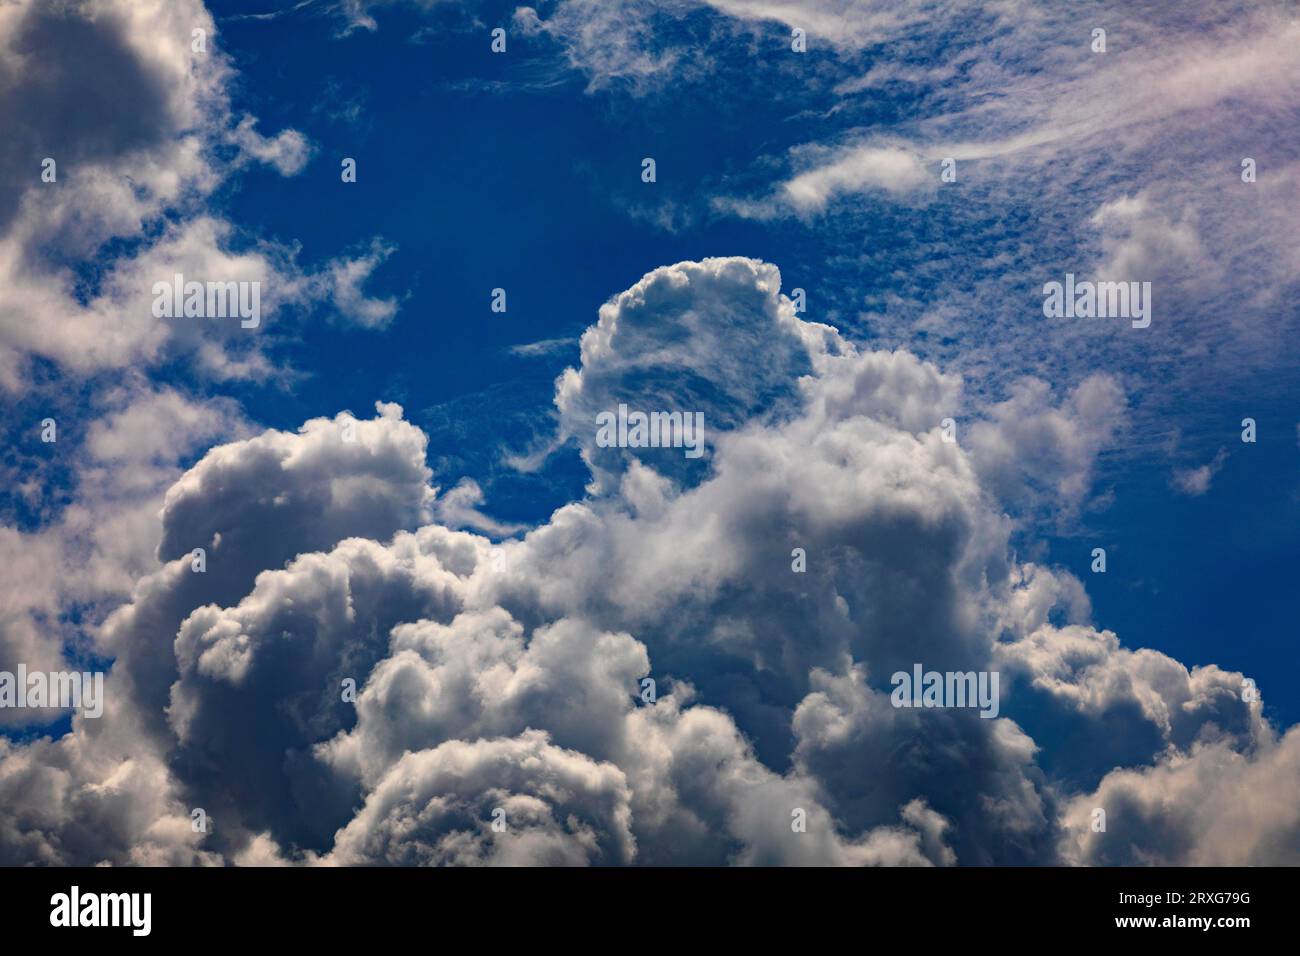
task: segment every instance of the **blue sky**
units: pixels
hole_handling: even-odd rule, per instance
[[[711,214],[709,194],[727,182],[754,180],[754,162],[844,125],[814,116],[834,98],[780,76],[789,30],[772,23],[753,25],[756,56],[722,67],[729,95],[696,81],[639,96],[624,85],[586,94],[587,76],[563,69],[553,44],[518,39],[503,58],[460,15],[423,16],[406,8],[383,12],[380,30],[337,37],[338,20],[303,13],[272,21],[222,21],[223,5],[213,5],[247,88],[246,105],[269,126],[294,125],[322,147],[301,176],[285,181],[268,169],[247,177],[230,200],[231,214],[263,233],[293,238],[318,257],[380,234],[399,248],[375,279],[374,289],[405,296],[400,316],[383,335],[314,329],[299,361],[312,378],[287,395],[275,390],[239,396],[256,419],[280,428],[339,407],[361,409],[376,396],[403,403],[432,427],[438,405],[483,439],[471,450],[458,435],[430,451],[465,461],[477,481],[503,483],[493,514],[509,521],[536,520],[580,490],[581,470],[556,469],[569,477],[556,491],[500,473],[485,452],[519,437],[518,424],[500,436],[493,429],[548,407],[553,376],[575,358],[577,337],[602,301],[658,264],[722,254],[751,256],[780,264],[786,285],[809,288],[816,314],[867,340],[873,330],[855,314],[891,290],[890,266],[942,259],[955,274],[971,273],[982,229],[995,229],[1000,242],[1027,241],[1029,262],[995,276],[1001,289],[1028,286],[1019,323],[1042,324],[1032,265],[1048,258],[1036,249],[1034,224],[990,209],[977,182],[961,196],[922,210],[871,209],[879,221],[755,223]],[[1222,369],[1202,357],[1179,394],[1154,397],[1187,437],[1184,453],[1198,464],[1239,438],[1241,416],[1267,421],[1268,437],[1231,461],[1210,498],[1189,499],[1170,490],[1170,461],[1118,448],[1101,476],[1114,501],[1048,542],[1048,555],[1086,580],[1102,624],[1183,659],[1283,678],[1267,701],[1286,725],[1300,719],[1300,687],[1283,622],[1298,610],[1288,586],[1300,540],[1297,521],[1294,370]],[[925,115],[928,90],[874,97],[852,121],[873,125]],[[654,211],[679,204],[687,209],[669,231],[628,214],[628,207]],[[1117,557],[1109,578],[1089,576],[1091,547],[1104,545]],[[512,357],[509,347],[554,339],[573,340],[538,358]],[[356,156],[362,169],[355,188],[337,183],[336,156]],[[813,50],[809,69],[851,73],[836,57]],[[639,177],[642,156],[656,157],[660,181],[650,188]],[[722,17],[705,9],[687,16],[689,36]],[[508,290],[508,316],[489,312],[490,289]],[[477,14],[484,25],[509,23],[509,4]],[[826,261],[854,253],[881,260],[839,269]],[[1077,354],[1067,375],[1108,368]],[[927,282],[903,279],[924,308]],[[520,78],[547,75],[544,88],[528,89]],[[1199,401],[1209,377],[1224,393]],[[1033,216],[1033,186],[1018,204]],[[355,121],[330,117],[356,104]],[[490,414],[475,418],[479,401],[492,402]],[[1137,448],[1152,439],[1135,433],[1127,439]],[[1109,366],[1142,379],[1146,370]]]
[[[737,0],[609,3],[189,2],[165,14],[105,0],[98,26],[141,59],[162,131],[127,130],[111,103],[66,130],[25,110],[35,92],[81,104],[95,87],[69,65],[45,79],[17,56],[38,21],[21,3],[0,29],[13,56],[0,95],[28,153],[0,160],[27,171],[58,146],[65,193],[20,184],[0,204],[10,292],[0,308],[5,437],[0,552],[12,580],[42,583],[5,595],[1,664],[105,666],[132,702],[103,729],[65,711],[0,723],[0,762],[67,769],[80,734],[153,754],[142,779],[160,821],[205,798],[236,825],[209,841],[167,841],[122,822],[94,840],[15,808],[0,860],[413,861],[381,799],[401,778],[474,806],[480,792],[441,766],[450,745],[480,748],[487,783],[534,793],[504,770],[519,752],[559,765],[580,757],[625,775],[632,825],[577,783],[534,828],[551,849],[535,858],[479,838],[476,861],[573,862],[561,809],[589,815],[604,862],[1279,862],[1295,858],[1287,812],[1165,845],[1154,817],[1184,773],[1227,781],[1189,801],[1231,806],[1237,787],[1285,790],[1299,762],[1300,685],[1292,643],[1300,533],[1297,196],[1295,10],[1195,3],[1177,17],[1158,4],[772,3],[759,12]],[[394,714],[442,708],[456,680],[440,627],[473,646],[495,613],[521,628],[520,655],[563,687],[573,641],[607,674],[661,674],[681,726],[724,714],[736,773],[778,804],[817,797],[826,840],[810,851],[683,804],[668,823],[640,824],[664,785],[640,755],[570,727],[571,703],[427,725]],[[873,707],[902,648],[1005,668],[1004,721],[882,731]],[[588,430],[595,409],[637,398],[698,403],[719,440],[701,465],[595,449]],[[144,288],[184,267],[212,278],[261,277],[269,305],[259,332],[149,325]],[[296,579],[315,561],[368,569],[410,560],[412,581],[435,552],[456,601],[385,579],[372,618],[327,625],[336,604]],[[1152,282],[1154,320],[1045,318],[1042,286],[1067,274]],[[267,714],[240,696],[294,684],[277,671],[301,651],[330,686],[359,667],[357,714],[297,685]],[[221,761],[229,774],[285,767],[276,795],[203,794]],[[200,536],[239,555],[193,586],[174,571]],[[404,626],[436,675],[422,706],[398,677]],[[808,537],[829,570],[809,588],[784,576],[790,549]],[[319,600],[312,649],[279,652],[270,636]],[[365,422],[365,461],[317,441],[352,415]],[[720,781],[708,802],[731,821],[767,817]],[[1146,827],[1088,836],[1087,815],[1099,802]],[[606,715],[597,685],[574,693],[595,721],[651,721],[636,708]],[[1012,824],[955,795],[966,772],[978,797],[1016,806]],[[885,753],[906,754],[884,785],[851,778]],[[240,730],[266,734],[267,752],[233,753]],[[727,836],[676,857],[696,825]],[[957,421],[955,463],[936,436],[945,416]],[[478,556],[473,573],[459,568],[442,534]],[[317,813],[293,802],[317,785],[331,794]],[[202,57],[187,47],[193,23],[210,31]],[[771,474],[807,490],[760,493]],[[58,445],[38,441],[45,417],[59,421]],[[1238,694],[1244,677],[1259,685],[1262,708]],[[356,158],[357,182],[340,182],[342,158]],[[1094,547],[1107,549],[1107,573],[1090,571]],[[492,28],[506,29],[507,52],[490,51]],[[490,311],[493,289],[506,289],[508,312]],[[357,557],[352,539],[390,550]]]

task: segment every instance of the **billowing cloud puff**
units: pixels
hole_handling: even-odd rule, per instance
[[[1076,447],[1064,419],[1103,423],[1120,401],[1111,383],[1096,381],[1059,400],[1036,384],[979,418],[978,441],[946,441],[943,420],[961,408],[961,381],[903,351],[862,352],[832,329],[797,317],[773,265],[721,258],[658,269],[607,305],[583,341],[582,364],[557,382],[561,436],[577,444],[593,468],[593,491],[511,541],[431,523],[429,515],[464,510],[465,492],[440,510],[419,431],[383,402],[372,420],[313,418],[295,434],[274,431],[215,447],[170,487],[163,506],[158,569],[144,576],[98,637],[113,663],[104,718],[76,718],[70,735],[0,750],[0,854],[5,860],[439,864],[542,863],[930,865],[1195,859],[1279,860],[1295,852],[1293,820],[1274,796],[1293,773],[1291,735],[1280,741],[1238,676],[1211,666],[1191,668],[1094,627],[1082,584],[1064,572],[1020,562],[1005,507],[1036,476],[1050,493],[1077,499],[1099,437]],[[620,401],[699,409],[710,423],[708,456],[686,460],[680,448],[604,449],[592,441],[595,411]],[[890,675],[913,667],[1001,675],[998,712],[894,707]],[[1021,478],[994,451],[1047,439],[1063,445],[1064,470],[1035,465]],[[1265,790],[1257,812],[1234,811],[1220,828],[1201,828],[1197,807]],[[1165,829],[1129,826],[1165,801],[1189,808]],[[1106,833],[1083,832],[1093,805],[1113,807]],[[199,835],[182,826],[196,806],[212,814],[212,830]],[[194,547],[206,548],[206,571],[193,570]]]
[[[0,865],[94,865],[104,863],[151,866],[220,864],[221,856],[201,849],[202,834],[192,828],[189,808],[179,801],[174,779],[157,755],[139,746],[133,755],[98,750],[98,742],[81,733],[72,733],[57,741],[43,739],[22,747],[0,737],[0,800],[5,809],[0,815]]]
[[[650,668],[644,646],[625,634],[601,634],[582,622],[563,620],[536,630],[525,643],[524,629],[500,607],[461,613],[446,625],[426,620],[393,628],[388,657],[377,666],[357,701],[357,729],[321,747],[322,756],[366,781],[387,769],[403,752],[427,746],[430,741],[510,735],[528,727],[546,726],[558,744],[607,758],[623,744],[623,721],[631,711],[632,695]]]
[[[1068,862],[1095,865],[1227,866],[1296,866],[1300,861],[1300,812],[1293,797],[1300,785],[1300,733],[1293,727],[1279,742],[1270,743],[1255,754],[1242,754],[1224,740],[1196,745],[1188,752],[1174,751],[1151,767],[1117,769],[1106,776],[1095,793],[1075,797],[1064,814],[1062,855]],[[1098,829],[1096,810],[1105,812],[1105,830]]]
[[[618,768],[548,744],[545,733],[530,731],[512,739],[451,741],[433,749],[405,755],[373,790],[353,821],[338,835],[331,861],[343,864],[454,865],[568,865],[629,863],[635,846],[630,830],[629,789]]]
[[[240,434],[246,425],[232,402],[195,398],[171,388],[151,389],[133,378],[128,385],[106,391],[96,401],[98,415],[84,427],[84,443],[63,458],[70,472],[71,500],[54,521],[34,530],[0,529],[0,563],[6,568],[6,587],[0,587],[0,662],[22,661],[35,670],[67,669],[72,659],[84,658],[87,647],[66,618],[69,607],[88,618],[100,619],[128,596],[139,579],[159,568],[155,555],[161,524],[158,512],[164,492],[181,474],[180,461],[218,440]],[[49,712],[7,708],[0,711],[0,724],[49,723]],[[18,490],[40,504],[48,492],[39,472]],[[51,427],[66,428],[68,423],[60,414]]]
[[[974,711],[920,711],[893,707],[887,693],[872,692],[859,667],[839,676],[818,670],[811,675],[815,689],[799,704],[792,723],[797,737],[796,763],[805,774],[820,781],[840,819],[849,822],[880,819],[917,794],[924,794],[956,841],[954,858],[973,865],[1051,863],[1054,837],[1052,797],[1034,761],[1037,745],[1013,722],[1006,719],[984,720]]]
[[[1015,384],[1010,398],[986,410],[987,419],[972,424],[969,443],[973,460],[985,484],[1003,499],[1047,504],[1071,513],[1083,503],[1089,491],[1098,454],[1108,446],[1125,421],[1125,397],[1121,386],[1109,375],[1093,374],[1076,386],[1065,401],[1053,408],[1048,384],[1032,377]]]
[[[214,443],[247,436],[249,429],[235,402],[201,394],[209,380],[289,378],[267,356],[267,346],[285,333],[265,334],[280,313],[326,305],[345,320],[373,327],[391,319],[397,301],[369,299],[361,287],[392,249],[383,242],[312,268],[298,262],[294,245],[247,236],[208,204],[216,189],[249,163],[265,162],[287,176],[301,171],[311,147],[296,130],[258,134],[254,118],[233,114],[228,95],[234,73],[211,16],[200,0],[92,0],[51,3],[17,0],[0,5],[0,304],[0,392],[21,404],[10,437],[15,442],[30,409],[58,428],[57,439],[30,456],[13,495],[24,507],[0,529],[0,555],[24,588],[0,590],[0,663],[50,668],[84,664],[98,650],[127,654],[103,633],[95,645],[78,632],[79,621],[95,626],[135,588],[159,572],[159,528],[164,526],[163,561],[199,545],[214,551],[209,516],[190,516],[184,498],[166,506],[162,497],[188,463]],[[265,324],[243,329],[239,320],[159,317],[154,313],[154,287],[180,273],[189,280],[258,284]],[[360,481],[353,474],[265,505],[309,512],[334,514],[350,533],[383,534],[416,523],[422,504],[392,505],[348,487]],[[175,361],[198,371],[199,387],[159,386],[148,381],[148,371]],[[249,583],[226,566],[208,579],[227,601],[243,594]],[[423,437],[413,430],[420,460],[407,480],[424,490]],[[258,531],[246,510],[225,546]],[[50,715],[5,709],[0,716],[5,725]],[[167,614],[168,628],[149,642],[171,642],[175,625]],[[35,529],[22,512],[53,517]],[[296,540],[274,562],[290,558],[304,547]],[[270,475],[250,472],[230,479],[265,481]],[[68,393],[84,397],[74,417]],[[321,527],[321,542],[332,543],[333,528]]]
[[[271,432],[213,449],[171,487],[154,537],[166,562],[137,581],[128,602],[110,614],[96,635],[96,652],[112,659],[103,718],[74,717],[74,733],[19,749],[0,772],[15,797],[5,824],[21,832],[23,845],[41,845],[47,862],[129,861],[142,852],[174,861],[194,847],[187,814],[206,803],[181,804],[182,782],[167,766],[168,751],[177,745],[166,718],[171,688],[180,674],[172,644],[189,613],[210,604],[238,604],[261,571],[278,568],[302,550],[301,544],[271,531],[276,517],[324,549],[358,533],[383,538],[419,523],[432,496],[424,456],[424,435],[402,420],[399,407],[384,404],[375,420],[358,420],[349,415],[307,423],[297,434]],[[76,821],[86,816],[79,803],[96,795],[120,795],[132,814],[86,831]],[[132,428],[129,410],[99,432],[93,444],[101,454],[112,457],[121,431]],[[40,661],[40,656],[18,657],[6,650],[0,668],[12,670],[18,661]],[[205,548],[205,571],[195,572],[191,547]],[[62,831],[69,826],[84,834],[80,844],[66,844]],[[154,830],[164,812],[185,825]],[[136,787],[148,792],[148,800],[131,798]],[[221,835],[227,821],[214,812]],[[168,402],[154,401],[148,406],[156,411]],[[175,540],[174,555],[164,542]],[[146,814],[139,807],[160,808]]]
[[[59,608],[58,586],[49,573],[59,562],[61,555],[59,543],[51,537],[27,534],[9,528],[0,528],[0,563],[5,569],[4,581],[0,585],[0,662],[25,662],[32,671],[61,670],[65,663],[61,640],[50,637],[50,621],[57,619]],[[26,723],[34,718],[46,722],[51,715],[43,710],[37,716],[14,708],[0,709],[0,726]]]
[[[158,553],[168,560],[202,545],[218,553],[232,548],[241,564],[254,554],[280,553],[287,557],[302,550],[304,536],[314,550],[351,535],[383,538],[399,528],[416,526],[425,517],[434,496],[427,486],[431,474],[424,460],[426,437],[403,419],[400,405],[377,403],[378,417],[367,421],[348,414],[310,420],[296,434],[269,432],[249,440],[213,449],[168,490],[164,504],[164,530]],[[282,545],[272,545],[268,533],[286,534],[294,536]]]
[[[788,405],[799,376],[811,370],[805,337],[815,336],[815,328],[797,320],[789,301],[778,295],[780,279],[775,267],[750,260],[731,258],[679,264],[654,271],[600,308],[600,320],[583,334],[581,370],[567,370],[558,384],[556,400],[564,436],[575,438],[598,478],[607,485],[626,459],[648,455],[645,451],[597,446],[597,416],[604,412],[616,413],[621,402],[632,411],[703,414],[705,435],[724,431]],[[674,463],[655,450],[656,468],[684,479],[703,469]]]
[[[260,283],[266,319],[282,309],[332,305],[334,312],[367,328],[382,325],[396,312],[396,300],[368,298],[360,287],[391,249],[378,241],[358,257],[341,256],[314,270],[300,265],[292,245],[258,242],[201,207],[224,180],[251,162],[265,163],[287,177],[302,171],[311,149],[303,135],[290,128],[268,136],[257,133],[253,116],[235,117],[226,93],[234,72],[218,41],[215,23],[201,0],[88,0],[82,4],[18,1],[0,9],[0,186],[0,388],[14,393],[28,381],[31,360],[45,358],[76,377],[181,358],[214,379],[271,378],[276,373],[263,354],[262,324],[243,329],[238,321],[158,318],[153,311],[154,285],[181,273],[187,280]],[[93,261],[102,276],[88,283],[82,266]],[[112,239],[122,246],[103,252]]]

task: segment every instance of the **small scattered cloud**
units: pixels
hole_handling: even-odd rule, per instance
[[[1198,467],[1190,468],[1177,468],[1172,472],[1171,485],[1182,494],[1193,497],[1203,496],[1209,491],[1213,480],[1226,462],[1228,455],[1226,448],[1220,448],[1211,461]]]

